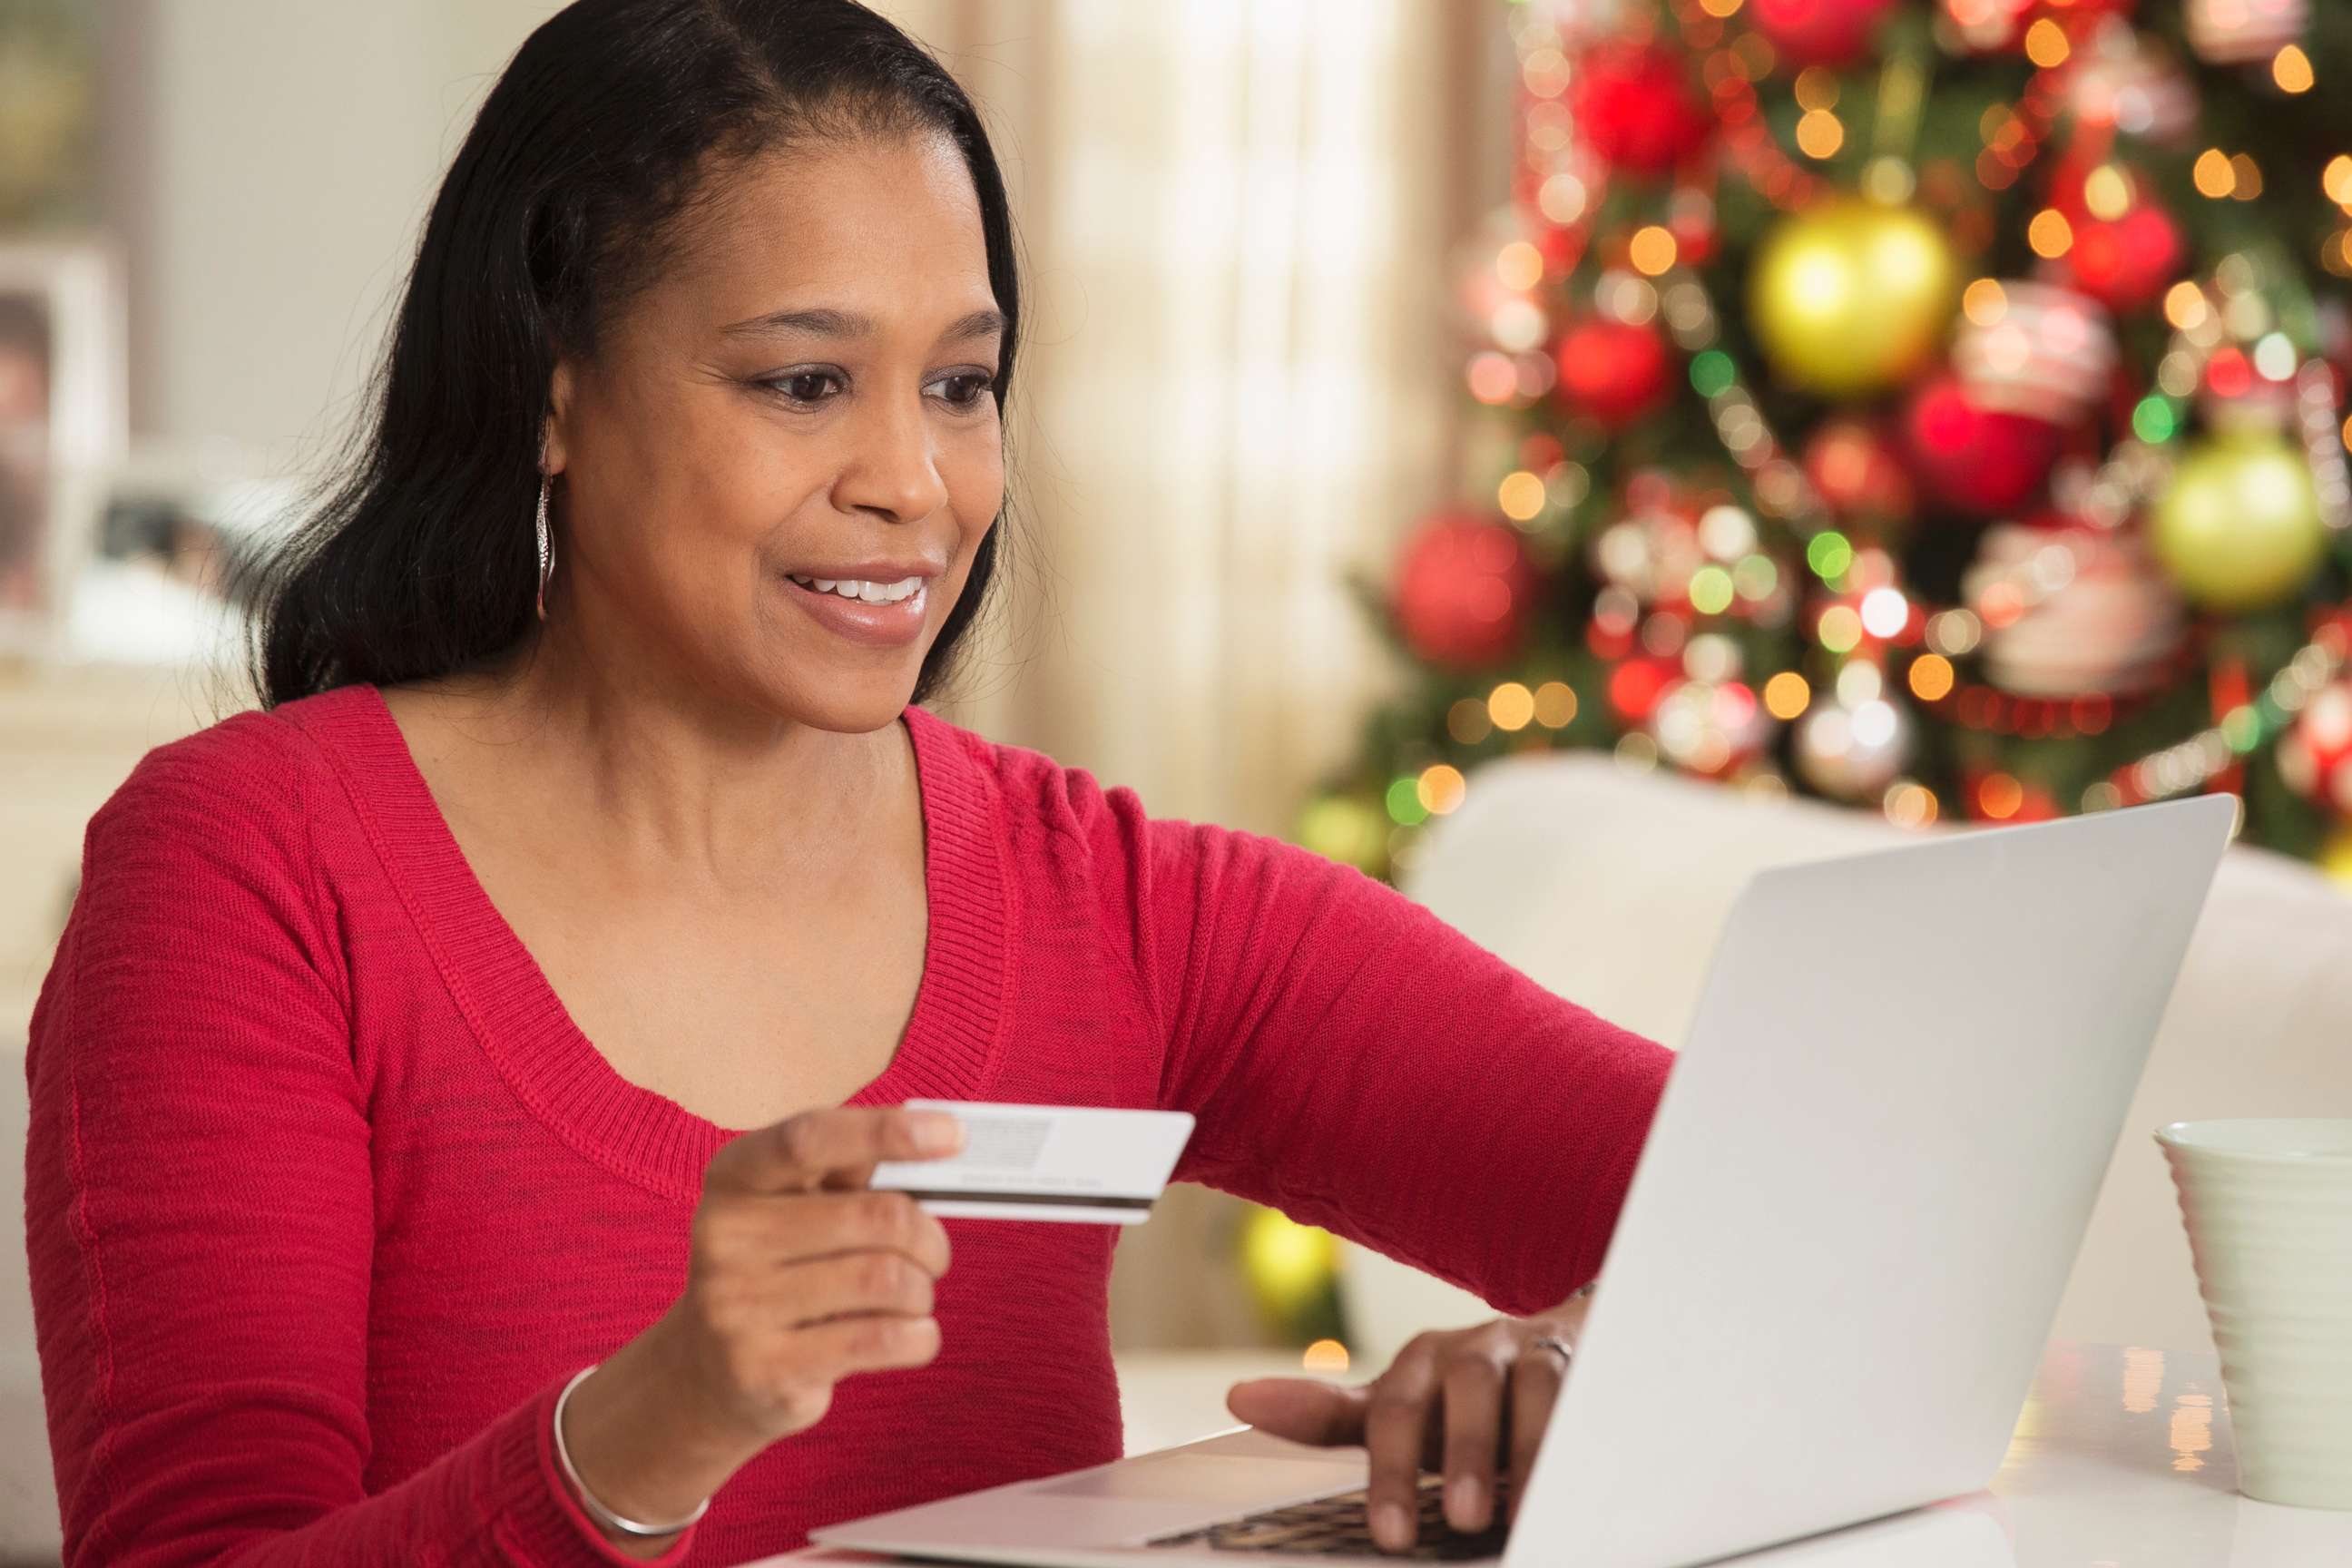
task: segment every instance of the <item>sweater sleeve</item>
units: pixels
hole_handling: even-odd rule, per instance
[[[1089,823],[1094,859],[1164,1045],[1160,1104],[1195,1113],[1196,1131],[1177,1174],[1279,1208],[1471,1290],[1504,1313],[1525,1315],[1553,1308],[1598,1272],[1673,1058],[1671,1052],[1556,995],[1390,886],[1298,847],[1247,832],[1145,816],[1132,790],[1100,791],[1074,769],[1070,804]]]
[[[100,1564],[613,1564],[637,1563],[602,1539],[555,1470],[550,1424],[559,1377],[422,1471],[372,1497],[362,1486],[370,1449],[365,1370],[373,1227],[368,1093],[352,1043],[339,926],[309,847],[303,800],[308,742],[280,721],[252,714],[150,754],[93,820],[85,841],[81,889],[33,1017],[28,1056],[27,1237],[37,1344],[68,1568]],[[693,1532],[653,1562],[681,1562]]]

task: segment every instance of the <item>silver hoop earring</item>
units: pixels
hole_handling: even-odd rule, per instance
[[[539,568],[537,603],[537,616],[542,623],[545,618],[545,591],[551,574],[552,553],[549,512],[551,476],[543,476],[537,504],[535,529]]]

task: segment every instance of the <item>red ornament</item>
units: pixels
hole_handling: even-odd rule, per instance
[[[1402,634],[1411,649],[1425,661],[1455,668],[1473,668],[1501,661],[1515,652],[1522,639],[1537,590],[1537,574],[1515,529],[1466,511],[1448,510],[1433,515],[1408,540],[1398,572],[1393,607]]]
[[[1914,486],[1896,447],[1878,423],[1850,415],[1838,415],[1824,420],[1806,444],[1803,459],[1804,473],[1825,501],[1839,515],[1894,521],[1908,518],[1916,504]]]
[[[1875,27],[1892,7],[1893,0],[1751,0],[1748,9],[1752,26],[1772,44],[1783,60],[1795,68],[1814,66],[1838,68],[1853,64],[1870,50]]]
[[[2057,427],[2028,416],[1983,408],[1971,401],[1957,377],[1944,372],[1930,378],[1916,392],[1906,415],[1906,437],[1914,469],[1929,499],[1962,510],[1988,515],[2011,510],[2032,497],[2043,482],[2060,450],[2061,434]]]
[[[1680,52],[1660,47],[1618,41],[1597,46],[1581,56],[1571,77],[1570,110],[1578,129],[1591,146],[1613,167],[1643,175],[1662,174],[1706,143],[1715,123],[1705,101],[1693,88]]]
[[[2323,689],[2310,702],[2294,727],[2278,742],[2274,755],[2283,777],[2299,795],[2352,814],[2352,685],[2339,682]]]
[[[1661,658],[1644,655],[1627,658],[1611,670],[1607,685],[1608,704],[1624,724],[1634,727],[1647,722],[1667,689],[1683,679],[1679,664]]]
[[[2119,313],[2133,311],[2153,304],[2178,275],[2185,253],[2180,228],[2168,212],[2151,202],[2142,202],[2112,221],[2085,216],[2075,220],[2066,262],[2077,288]]]
[[[1648,327],[1595,317],[1571,325],[1562,335],[1554,351],[1559,374],[1555,393],[1570,411],[1587,416],[1613,430],[1639,420],[1663,403],[1672,384],[1673,370],[1667,348],[1659,334]]]

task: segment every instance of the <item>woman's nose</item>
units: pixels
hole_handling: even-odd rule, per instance
[[[872,398],[850,428],[845,465],[837,485],[837,502],[841,507],[886,513],[894,521],[912,521],[930,515],[946,503],[947,490],[936,463],[931,433],[919,396]]]

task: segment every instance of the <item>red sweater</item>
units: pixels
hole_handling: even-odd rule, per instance
[[[361,685],[233,719],[149,754],[89,826],[80,893],[31,1023],[27,1217],[37,1337],[68,1564],[622,1564],[571,1500],[553,1464],[549,1416],[562,1382],[644,1330],[683,1289],[691,1213],[708,1158],[735,1134],[619,1076],[593,1048],[473,877],[377,690]],[[1269,837],[1146,816],[1135,794],[908,708],[928,838],[927,969],[898,1053],[851,1104],[926,1097],[1189,1109],[1199,1124],[1177,1175],[1277,1206],[1466,1286],[1512,1315],[1549,1309],[1597,1271],[1667,1069],[1669,1054],[1555,996],[1382,883]],[[777,1443],[735,1475],[664,1563],[730,1564],[795,1548],[816,1524],[1118,1458],[1122,1432],[1106,1316],[1112,1226],[948,1220],[956,1258],[937,1294],[944,1348],[929,1367],[851,1377],[817,1426]]]

